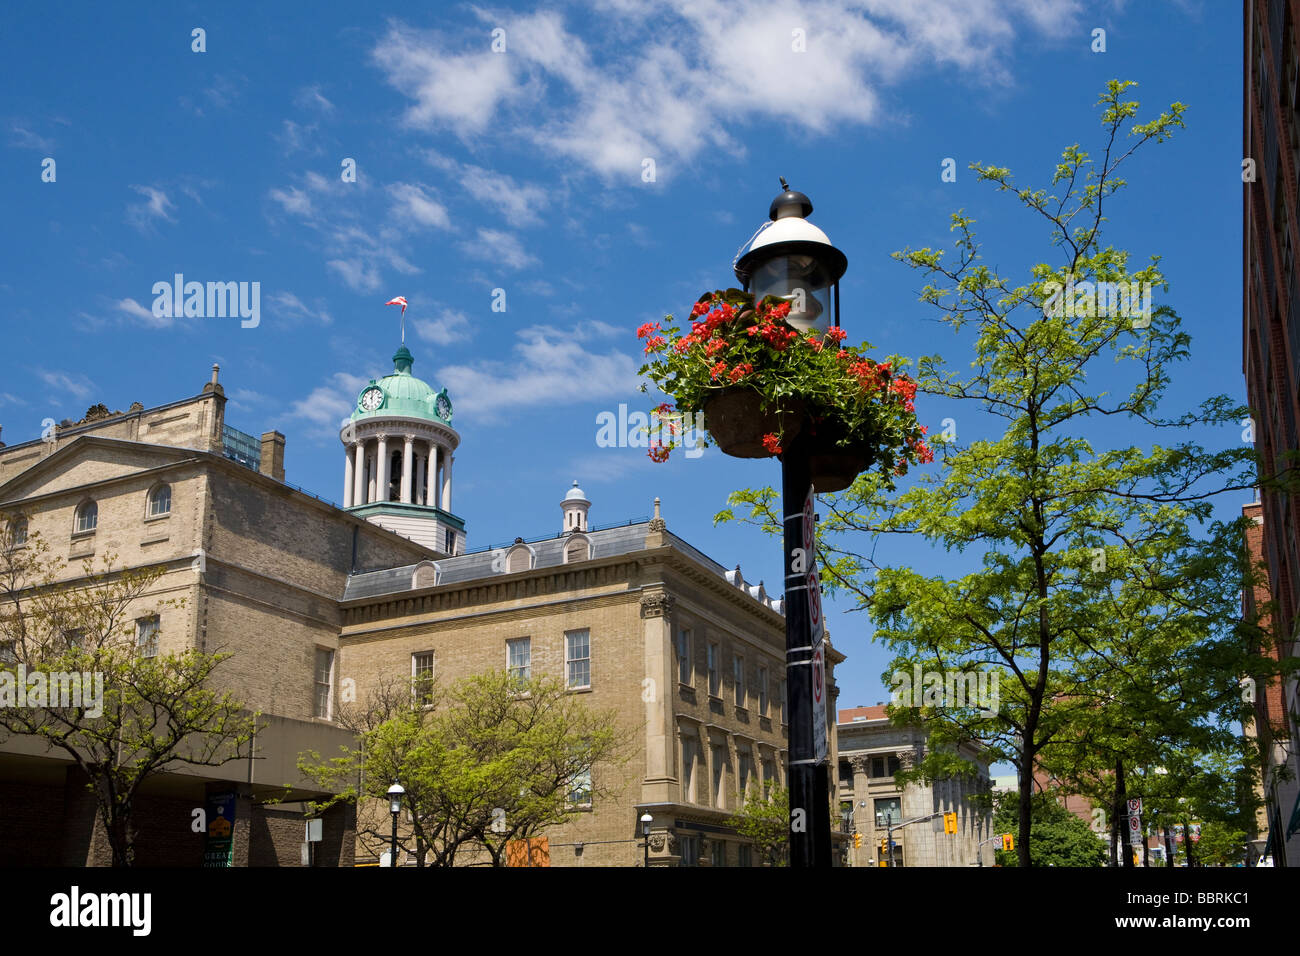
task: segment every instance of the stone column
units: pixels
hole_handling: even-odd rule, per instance
[[[377,500],[377,490],[376,486],[377,470],[377,463],[373,454],[368,452],[367,457],[368,468],[367,483],[367,499],[366,503],[371,503]]]
[[[352,446],[345,446],[345,484],[343,496],[343,504],[344,508],[352,507],[355,480],[354,473],[354,458]]]
[[[378,436],[376,456],[377,460],[376,478],[377,492],[376,501],[388,501],[390,460],[387,451],[387,435],[382,433]]]
[[[442,494],[442,501],[441,506],[442,510],[450,513],[452,509],[452,503],[451,499],[452,489],[452,466],[454,458],[448,448],[444,454],[445,462],[443,469]]]
[[[408,434],[404,436],[403,465],[400,494],[401,503],[411,503],[412,499],[411,495],[412,489],[414,436]]]
[[[852,771],[852,793],[854,829],[862,835],[863,847],[858,850],[850,850],[854,867],[874,865],[875,854],[872,841],[874,837],[874,808],[868,797],[868,783],[869,761],[866,756],[854,756],[849,760]],[[865,802],[868,806],[860,806]]]
[[[365,462],[364,442],[359,441],[354,444],[354,465],[352,473],[354,481],[351,504],[353,506],[364,504],[364,484]]]

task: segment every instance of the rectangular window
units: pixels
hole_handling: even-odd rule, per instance
[[[683,803],[695,803],[695,767],[696,741],[690,737],[682,737],[681,745],[682,749],[682,775],[681,782]]]
[[[680,866],[698,866],[699,858],[699,837],[692,835],[683,835],[679,834],[678,839],[681,855]]]
[[[877,825],[883,825],[891,822],[895,824],[902,821],[900,798],[895,797],[891,798],[879,798],[874,800],[874,809]]]
[[[454,555],[455,551],[456,537],[455,530],[447,529],[445,533],[445,552],[449,555]]]
[[[772,789],[775,783],[775,770],[774,763],[770,760],[764,760],[762,763],[762,769],[763,785],[765,794]]]
[[[157,656],[158,649],[159,617],[153,616],[137,620],[137,650],[141,657],[151,658]]]
[[[683,628],[678,630],[676,647],[677,653],[679,683],[692,685],[691,636],[690,629]]]
[[[507,641],[507,670],[510,677],[519,680],[529,680],[531,675],[531,637],[525,637]]]
[[[876,778],[892,777],[900,770],[900,764],[898,757],[894,755],[873,757],[871,761],[871,777]]]
[[[739,789],[742,799],[746,797],[752,772],[752,758],[748,752],[742,751],[739,755]]]
[[[421,705],[428,705],[432,703],[433,697],[434,663],[434,652],[423,652],[412,655],[412,677],[413,695],[417,703]]]
[[[0,642],[0,664],[12,664],[17,662],[16,645],[15,641],[7,641],[5,642]]]
[[[749,844],[741,844],[738,848],[738,866],[743,867],[753,867],[752,856],[752,846]]]
[[[726,867],[726,845],[725,841],[717,839],[710,839],[711,865],[714,867]]]
[[[739,655],[733,655],[734,704],[743,708],[746,704],[744,676],[744,663],[743,658]]]
[[[331,719],[332,689],[332,674],[334,651],[326,648],[316,648],[314,683],[315,690],[314,699],[314,717]]]
[[[566,668],[568,689],[591,687],[590,637],[589,630],[566,632]]]
[[[575,806],[590,806],[592,801],[592,777],[590,767],[577,774],[571,779],[567,799],[569,804]]]
[[[782,724],[788,724],[787,681],[783,679],[779,681],[779,701],[781,720]]]
[[[727,760],[727,748],[723,746],[713,746],[713,804],[719,808],[725,808],[725,772]]]
[[[768,669],[764,666],[758,667],[758,690],[759,715],[765,717],[768,715]]]
[[[719,644],[711,643],[708,647],[707,665],[708,669],[708,695],[715,697],[719,696],[720,688],[719,658],[720,654]]]

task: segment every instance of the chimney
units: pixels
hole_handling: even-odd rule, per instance
[[[273,430],[262,433],[259,469],[261,473],[281,482],[285,480],[284,461],[285,435]]]

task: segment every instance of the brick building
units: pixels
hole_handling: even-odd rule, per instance
[[[1244,4],[1243,257],[1243,364],[1262,479],[1295,469],[1285,456],[1300,449],[1300,292],[1295,251],[1300,245],[1300,54],[1296,28],[1300,5],[1293,0],[1249,0]],[[1278,693],[1258,694],[1257,720],[1268,761],[1263,782],[1275,862],[1300,863],[1300,723],[1296,684],[1293,679]],[[1260,551],[1268,563],[1270,596],[1277,604],[1270,625],[1281,655],[1295,656],[1300,603],[1300,496],[1263,489]],[[1277,769],[1288,768],[1291,781],[1278,781]]]

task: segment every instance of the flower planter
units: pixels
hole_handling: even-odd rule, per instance
[[[812,484],[817,493],[832,493],[847,489],[859,474],[867,470],[871,463],[871,447],[867,442],[859,441],[842,444],[837,443],[844,437],[842,431],[831,426],[825,426],[815,435],[811,436],[810,467]]]
[[[763,412],[761,395],[755,390],[747,387],[724,388],[705,402],[703,408],[705,426],[724,454],[741,458],[767,458],[772,456],[761,440],[765,434],[774,433],[782,436],[782,441],[787,442],[797,435],[803,423],[804,406],[802,401],[792,400],[778,412]]]

